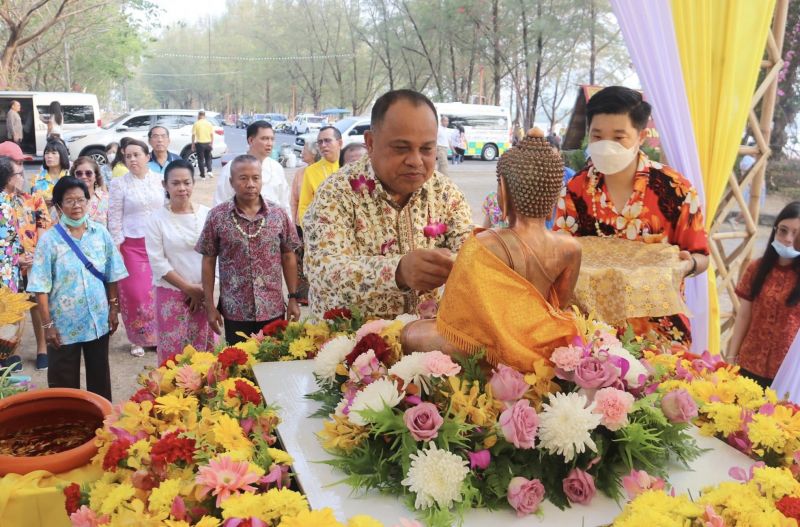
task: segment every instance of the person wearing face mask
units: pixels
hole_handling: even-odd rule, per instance
[[[37,247],[28,281],[28,292],[35,293],[48,347],[48,387],[80,388],[80,362],[83,353],[86,374],[86,389],[111,400],[112,395],[108,357],[109,337],[117,329],[119,317],[119,304],[117,282],[128,275],[121,256],[105,227],[88,218],[89,191],[83,182],[71,176],[64,176],[53,187],[53,203],[60,213],[59,223],[43,234]]]
[[[736,290],[740,303],[728,349],[728,360],[739,364],[742,373],[756,381],[765,388],[770,386],[800,328],[800,202],[796,201],[787,205],[777,216],[765,251],[762,257],[751,262],[738,283]]]
[[[587,164],[564,188],[558,201],[554,230],[564,230],[575,236],[617,237],[647,243],[666,243],[679,247],[684,277],[700,274],[708,268],[708,244],[699,197],[689,181],[673,169],[649,159],[640,147],[644,142],[651,108],[638,91],[619,86],[612,86],[599,91],[587,102],[587,118],[589,139]],[[688,345],[692,342],[689,320],[684,314],[677,313],[669,316],[627,319],[637,334],[648,334],[666,341]]]

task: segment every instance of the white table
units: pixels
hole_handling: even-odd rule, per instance
[[[258,383],[267,401],[280,407],[281,424],[277,428],[287,452],[294,458],[293,467],[300,485],[312,509],[331,508],[341,522],[356,514],[368,514],[388,526],[395,525],[401,517],[415,518],[414,511],[407,509],[398,498],[380,494],[374,491],[364,494],[344,484],[335,484],[344,478],[344,474],[326,464],[318,463],[333,457],[322,449],[316,435],[323,427],[323,418],[309,418],[319,407],[319,403],[303,397],[317,389],[312,373],[312,361],[260,363],[253,367]],[[480,509],[470,511],[464,518],[464,527],[496,526],[500,521],[502,526],[517,527],[539,525],[566,527],[571,526],[591,527],[610,523],[619,513],[622,507],[599,492],[589,506],[576,505],[562,512],[549,502],[543,504],[544,517],[540,519],[534,515],[518,518],[511,508],[492,512]],[[701,436],[694,428],[693,433],[700,447],[712,449],[694,463],[694,472],[677,465],[671,469],[669,480],[679,494],[689,490],[696,499],[703,487],[729,480],[728,471],[733,465],[748,469],[755,461],[715,438]]]

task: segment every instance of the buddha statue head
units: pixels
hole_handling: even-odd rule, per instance
[[[512,224],[520,216],[545,219],[550,218],[563,185],[564,167],[561,155],[548,142],[543,131],[537,128],[531,128],[525,138],[502,155],[497,164],[498,192],[498,201],[504,217]]]

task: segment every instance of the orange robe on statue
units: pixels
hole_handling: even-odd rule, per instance
[[[487,361],[493,365],[504,364],[524,373],[534,372],[536,363],[546,362],[555,348],[568,345],[577,334],[577,328],[572,313],[560,311],[558,301],[551,287],[549,302],[533,285],[498,258],[472,235],[462,246],[447,282],[437,316],[437,330],[448,341],[465,352],[473,354],[485,348]]]

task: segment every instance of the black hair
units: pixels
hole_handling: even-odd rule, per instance
[[[786,205],[781,211],[776,218],[767,245],[765,252],[758,266],[754,275],[750,293],[752,298],[756,298],[761,291],[767,276],[772,269],[777,265],[779,257],[777,252],[772,246],[778,226],[782,220],[800,218],[800,201],[795,201]],[[793,259],[791,265],[797,274],[797,279],[786,301],[786,306],[796,306],[800,300],[800,256]]]
[[[273,129],[272,125],[268,121],[264,120],[257,120],[252,123],[247,127],[246,132],[246,139],[249,139],[258,135],[258,131],[265,128],[268,129]]]
[[[322,127],[321,127],[317,136],[318,138],[321,133],[327,130],[333,130],[334,135],[335,139],[340,140],[342,139],[341,131],[339,129],[332,125],[327,125]]]
[[[61,207],[66,192],[75,188],[81,188],[86,199],[89,200],[90,196],[88,188],[84,182],[72,176],[64,176],[57,181],[53,188],[52,195],[53,203]]]
[[[587,129],[589,128],[594,116],[600,114],[628,115],[634,127],[640,131],[646,128],[651,114],[651,105],[643,99],[642,94],[635,90],[621,86],[610,86],[599,91],[589,99],[586,108]]]
[[[123,148],[126,149],[131,146],[137,146],[141,148],[146,156],[150,153],[148,145],[142,141],[135,139],[130,138]]]
[[[439,122],[438,112],[431,100],[421,93],[408,89],[399,89],[390,91],[378,98],[373,106],[371,113],[371,129],[374,130],[380,127],[389,108],[395,103],[401,100],[406,100],[410,102],[415,106],[427,105],[433,113],[437,123]]]
[[[126,136],[121,138],[119,143],[118,148],[111,166],[114,168],[120,163],[124,163],[124,150],[127,145],[134,139],[130,137]]]
[[[43,154],[49,151],[55,152],[59,154],[59,162],[61,169],[66,170],[70,168],[69,154],[65,145],[60,141],[49,141],[46,145],[43,151]],[[47,168],[43,156],[42,165],[46,170]]]
[[[56,124],[61,125],[63,124],[63,114],[61,106],[58,101],[52,101],[49,106],[49,113],[54,120]]]
[[[189,170],[192,181],[194,181],[194,168],[193,164],[181,158],[179,158],[167,164],[164,170],[163,179],[165,186],[167,185],[169,175],[173,170],[178,169],[184,169]],[[169,198],[170,197],[168,191],[165,190],[166,197]]]
[[[231,167],[230,172],[233,177],[233,170],[236,164],[252,163],[261,164],[260,160],[254,156],[249,154],[243,154],[235,157],[231,162]]]
[[[344,166],[345,162],[345,154],[349,151],[356,148],[362,148],[366,150],[367,148],[364,143],[360,143],[354,142],[355,143],[350,143],[346,145],[341,149],[339,157],[339,165],[340,167]]]
[[[98,186],[102,186],[102,178],[99,166],[96,161],[92,157],[88,156],[79,156],[75,161],[70,168],[69,175],[78,178],[75,174],[77,167],[84,164],[89,164],[92,168],[93,173],[94,171],[95,177],[94,188],[97,188]]]
[[[5,156],[0,156],[0,192],[8,185],[9,180],[13,177],[17,164],[11,157]]]
[[[149,139],[152,137],[152,133],[155,129],[159,128],[163,129],[166,133],[167,137],[169,137],[169,132],[167,128],[165,126],[161,125],[155,125],[149,129],[147,138]]]

